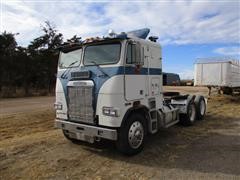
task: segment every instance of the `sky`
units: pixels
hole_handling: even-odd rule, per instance
[[[75,35],[85,38],[95,36],[106,36],[110,28],[117,32],[124,32],[147,27],[151,30],[150,35],[159,36],[158,42],[162,45],[163,65],[163,71],[166,72],[178,73],[182,79],[192,79],[194,70],[193,66],[197,58],[228,56],[240,59],[240,0],[164,0],[146,1],[142,0],[130,1],[106,1],[94,0],[90,1],[62,0],[37,0],[31,1],[27,0],[23,1],[17,0],[0,0],[1,5],[0,24],[0,32],[5,31],[15,33],[20,33],[16,37],[18,44],[26,47],[30,41],[42,34],[40,27],[45,21],[49,21],[63,34],[65,39],[67,39]]]

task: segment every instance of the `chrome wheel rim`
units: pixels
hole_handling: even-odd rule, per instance
[[[134,149],[136,149],[141,146],[143,139],[144,135],[144,131],[142,123],[138,121],[135,121],[130,127],[129,131],[128,136],[129,145]]]
[[[206,109],[205,104],[206,103],[202,100],[200,104],[200,112],[202,116],[203,116],[205,112],[205,107]]]
[[[195,119],[196,113],[196,109],[193,103],[192,105],[191,103],[189,111],[190,120],[192,123]]]

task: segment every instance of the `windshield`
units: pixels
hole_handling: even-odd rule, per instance
[[[82,49],[78,49],[78,50],[71,51],[67,53],[61,52],[60,56],[59,65],[60,68],[65,68],[77,66],[80,64],[80,60],[82,55]]]
[[[86,47],[85,50],[84,60],[84,64],[87,65],[111,64],[118,62],[120,57],[120,53],[121,45],[119,42],[114,42],[116,43],[105,44],[91,45]]]

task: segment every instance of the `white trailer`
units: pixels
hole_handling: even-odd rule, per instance
[[[194,85],[197,86],[206,86],[210,88],[213,87],[219,88],[219,90],[221,90],[226,94],[232,94],[232,92],[237,91],[240,89],[240,62],[236,60],[233,60],[225,58],[208,58],[206,59],[200,59],[195,63],[194,76]]]
[[[66,45],[60,48],[60,52],[56,88],[56,101],[55,103],[56,115],[55,125],[62,130],[65,137],[72,142],[79,141],[86,141],[90,143],[104,139],[115,141],[118,149],[122,152],[128,154],[136,154],[142,150],[145,142],[146,135],[156,133],[162,128],[167,128],[179,122],[185,125],[193,125],[196,120],[203,120],[206,110],[206,101],[203,96],[185,95],[180,95],[177,93],[163,93],[162,80],[162,61],[161,46],[156,41],[156,37],[150,37],[148,41],[145,39],[149,33],[149,29],[145,29],[128,33],[115,34],[111,32],[108,37],[98,38],[91,38],[81,42]]]

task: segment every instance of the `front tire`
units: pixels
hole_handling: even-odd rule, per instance
[[[145,119],[142,115],[138,114],[131,114],[130,116],[125,123],[119,130],[118,136],[118,140],[116,144],[119,151],[125,154],[130,155],[134,155],[142,151],[144,145],[146,134],[146,123]]]

